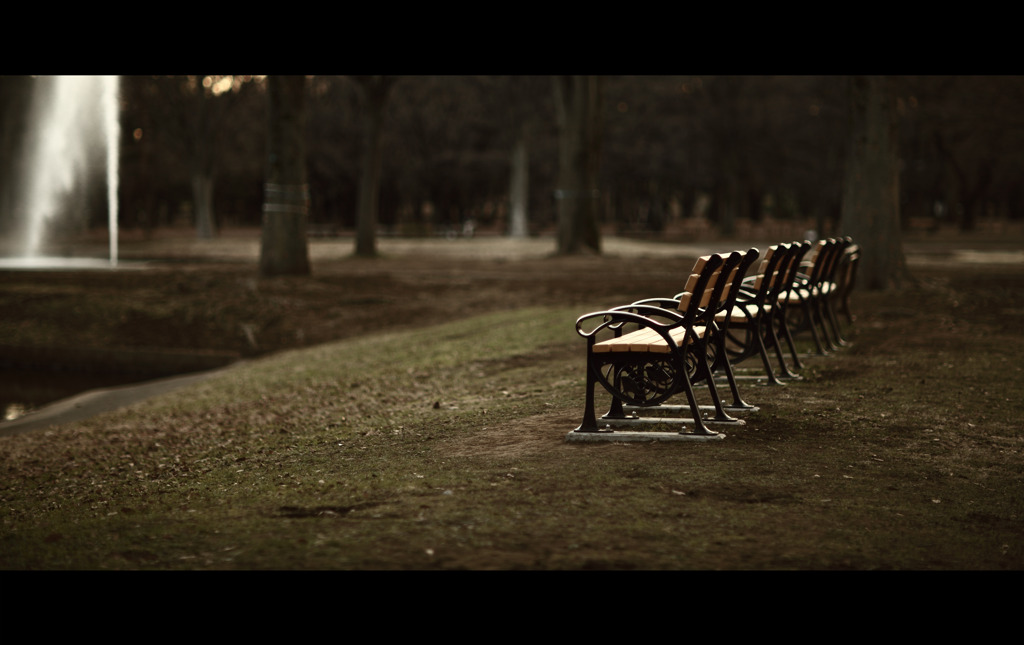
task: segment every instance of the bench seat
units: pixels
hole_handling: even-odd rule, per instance
[[[827,282],[810,288],[802,287],[794,288],[787,294],[782,294],[779,300],[783,299],[790,304],[798,305],[805,301],[814,297],[827,296],[833,292],[836,288],[834,283]]]
[[[746,321],[754,318],[760,313],[760,309],[756,303],[750,303],[746,304],[737,304],[728,312],[723,311],[716,314],[715,318],[717,323],[721,324],[727,321],[731,324],[742,324]],[[771,311],[771,305],[764,305],[763,308],[766,313]]]
[[[663,336],[651,327],[634,331],[617,338],[608,339],[594,344],[591,351],[595,353],[618,352],[640,352],[670,354],[671,349]],[[706,332],[706,326],[696,326],[689,329],[690,337],[686,339],[687,328],[679,327],[669,330],[668,333],[677,347],[682,346],[683,342],[689,343],[695,338],[703,338]]]

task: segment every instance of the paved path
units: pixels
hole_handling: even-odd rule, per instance
[[[136,403],[144,400],[200,381],[225,368],[165,378],[127,386],[91,390],[51,404],[13,420],[0,423],[0,436],[16,435],[56,425],[74,422]]]

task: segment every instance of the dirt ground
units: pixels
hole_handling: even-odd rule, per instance
[[[343,384],[363,376],[374,385],[348,392],[330,383],[279,396],[271,405],[222,397],[202,410],[107,425],[104,417],[4,440],[5,568],[208,568],[681,569],[1020,569],[1021,467],[1021,322],[1024,315],[1024,245],[1018,236],[950,235],[906,239],[907,262],[918,284],[897,293],[855,293],[854,346],[841,351],[841,360],[809,359],[805,381],[768,394],[750,388],[750,400],[763,408],[711,449],[605,444],[590,450],[564,440],[582,413],[583,343],[560,343],[556,352],[469,363],[452,378],[471,395],[452,408],[442,394],[408,400],[419,409],[407,429],[373,407],[391,408],[389,396],[417,380],[401,363],[370,374],[367,344],[338,345],[322,353],[280,356],[281,361],[333,357]],[[311,277],[262,279],[257,276],[258,234],[248,230],[203,243],[183,235],[125,242],[118,270],[0,271],[0,356],[150,368],[252,357],[373,332],[428,325],[501,309],[557,304],[579,314],[679,290],[696,255],[748,246],[753,242],[662,243],[606,238],[603,256],[553,257],[553,239],[381,240],[379,260],[354,260],[351,239],[313,240]],[[507,386],[534,382],[519,371],[535,368],[558,393]],[[0,393],[25,382],[26,369],[18,367]],[[222,494],[230,490],[237,514],[224,518]],[[476,389],[503,413],[476,408]],[[469,475],[449,466],[449,458],[468,466]]]

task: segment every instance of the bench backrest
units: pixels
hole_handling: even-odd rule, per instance
[[[771,247],[760,267],[758,275],[752,285],[755,290],[754,302],[760,305],[766,303],[774,302],[774,298],[783,288],[795,257],[796,245],[789,243],[783,243]]]
[[[847,245],[837,263],[836,276],[835,281],[840,293],[846,293],[853,289],[856,278],[856,273],[860,258],[860,248],[850,237],[846,237]]]
[[[752,289],[759,291],[765,282],[774,280],[777,275],[777,266],[780,259],[775,255],[781,252],[782,246],[778,245],[773,245],[768,248],[753,280],[750,285]]]
[[[848,239],[829,238],[819,242],[808,274],[808,284],[813,287],[826,282],[834,281],[835,273],[844,250],[849,244]]]
[[[760,251],[755,246],[743,253],[743,257],[735,269],[733,274],[730,278],[730,284],[728,291],[723,294],[723,300],[721,304],[721,309],[731,310],[738,297],[746,275],[749,269],[760,256]]]
[[[744,258],[742,253],[735,251],[727,255],[723,254],[723,263],[720,269],[716,271],[701,299],[701,308],[705,310],[717,311],[721,306],[725,296],[731,289],[732,283]]]
[[[771,302],[776,302],[781,298],[788,298],[790,291],[797,286],[800,273],[809,266],[804,261],[805,256],[812,251],[813,244],[809,241],[805,240],[801,242],[791,242],[790,251],[785,261],[785,265],[780,270],[780,279],[776,289],[770,294]]]
[[[686,313],[695,319],[699,317],[704,318],[707,324],[711,324],[716,313],[732,307],[739,293],[743,278],[751,265],[756,261],[760,254],[758,249],[752,248],[746,251],[736,251],[726,254],[716,254],[720,260],[720,265],[710,271],[709,275],[704,280],[704,272],[690,274],[686,286],[686,291],[677,295],[680,311]],[[702,268],[712,256],[705,256],[696,268]],[[704,285],[699,297],[695,298],[700,283]]]
[[[844,237],[836,240],[836,244],[829,265],[825,270],[822,278],[823,282],[831,283],[831,288],[842,290],[840,283],[846,278],[843,274],[845,270],[848,250],[853,244],[852,239],[848,237]]]
[[[688,278],[683,292],[677,295],[679,311],[690,321],[695,320],[702,309],[706,307],[711,297],[711,293],[725,262],[725,258],[720,254],[712,254],[698,259]]]

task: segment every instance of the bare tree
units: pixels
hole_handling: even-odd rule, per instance
[[[857,279],[867,289],[884,289],[901,284],[906,270],[901,238],[899,202],[899,170],[897,130],[891,95],[885,77],[858,76],[850,78],[850,129],[842,199],[840,227],[844,234],[852,236],[862,249],[861,267]]]
[[[260,268],[260,273],[264,276],[311,274],[308,254],[307,225],[309,198],[305,152],[305,100],[306,80],[305,76],[268,76],[268,161],[263,210]]]

